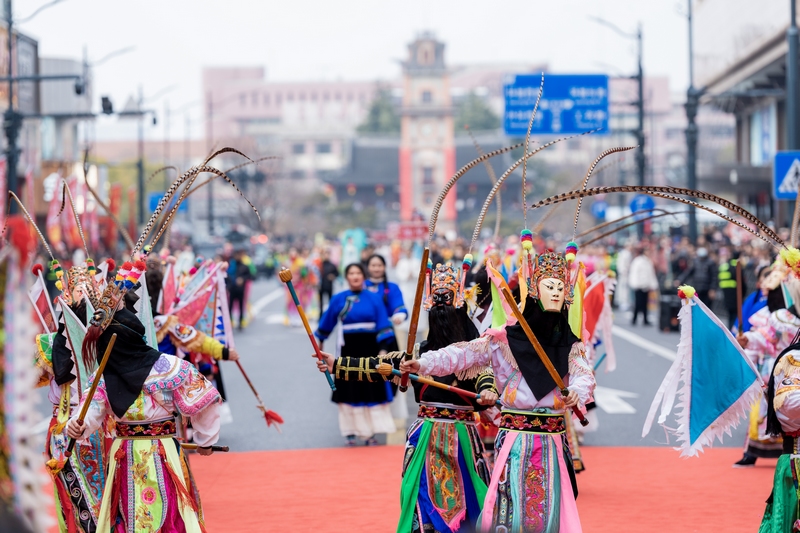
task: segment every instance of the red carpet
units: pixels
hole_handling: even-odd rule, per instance
[[[192,467],[201,492],[209,532],[265,533],[270,532],[318,533],[355,532],[393,533],[399,513],[399,495],[402,446],[372,448],[305,450],[216,454],[208,458],[192,457]],[[739,449],[723,448],[711,449],[699,458],[683,459],[671,448],[583,448],[584,458],[588,469],[578,476],[580,495],[578,501],[584,531],[588,533],[615,533],[656,531],[667,533],[722,531],[732,533],[757,531],[771,485],[775,460],[759,460],[759,466],[751,469],[732,469],[731,464],[742,456]]]

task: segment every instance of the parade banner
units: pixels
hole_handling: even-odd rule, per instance
[[[28,296],[41,322],[44,329],[47,333],[54,333],[57,329],[54,317],[55,316],[41,272],[39,268],[35,273],[36,279],[33,285],[28,292]]]
[[[695,456],[707,446],[711,446],[715,438],[721,441],[723,434],[730,432],[749,411],[754,402],[762,395],[763,382],[758,371],[725,325],[698,299],[691,287],[683,287],[679,293],[685,302],[679,314],[681,333],[677,356],[656,394],[646,419],[642,436],[649,434],[659,404],[662,408],[657,422],[663,426],[677,399],[678,439],[681,456]]]

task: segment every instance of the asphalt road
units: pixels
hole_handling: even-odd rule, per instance
[[[344,443],[338,429],[337,408],[330,400],[330,390],[323,375],[318,372],[311,357],[312,349],[304,329],[283,326],[284,298],[283,287],[275,280],[257,282],[252,289],[251,303],[257,310],[254,320],[245,330],[236,333],[236,344],[244,366],[268,408],[278,412],[285,420],[281,433],[272,428],[268,429],[255,404],[254,397],[234,364],[224,363],[223,370],[233,422],[223,426],[221,441],[236,450],[256,450],[339,447]],[[600,446],[676,446],[675,436],[656,424],[648,436],[641,437],[644,420],[653,398],[674,357],[679,338],[678,333],[662,333],[653,326],[631,326],[627,313],[617,313],[614,339],[617,355],[617,370],[606,374],[602,365],[597,374],[597,421],[592,432],[586,433],[585,444]],[[740,447],[744,441],[745,430],[743,421],[731,437],[726,437],[723,446]],[[405,399],[412,417],[416,413],[412,397]],[[667,427],[677,427],[673,420],[668,420]]]

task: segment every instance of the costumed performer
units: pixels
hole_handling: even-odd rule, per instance
[[[104,352],[113,334],[118,336],[102,376],[92,376],[100,381],[93,397],[83,400],[92,402],[82,425],[76,417],[71,418],[67,426],[68,436],[81,439],[99,428],[107,416],[116,421],[116,437],[110,449],[107,481],[98,522],[98,531],[185,531],[189,533],[204,531],[200,503],[185,467],[185,458],[176,437],[175,412],[191,419],[199,455],[210,455],[219,435],[219,393],[189,362],[153,349],[144,340],[145,329],[134,313],[123,307],[124,295],[138,279],[145,267],[142,261],[123,264],[114,281],[109,283],[94,314],[84,342],[83,356],[91,361]]]
[[[398,285],[389,281],[386,272],[386,262],[383,256],[376,254],[372,254],[366,262],[368,277],[365,283],[365,288],[379,296],[385,305],[387,315],[394,326],[398,326],[404,322],[408,317],[408,312],[405,306],[402,293]],[[396,334],[393,343],[389,343],[387,347],[389,351],[395,351],[399,350]]]
[[[307,265],[305,259],[299,254],[297,248],[291,247],[289,252],[287,268],[292,272],[293,285],[301,306],[305,309],[309,308],[314,296],[316,284],[316,280],[311,269]],[[286,292],[286,313],[285,324],[289,326],[298,327],[302,327],[303,323],[292,297],[287,287]]]
[[[565,409],[591,402],[595,384],[594,375],[585,357],[583,344],[573,334],[568,323],[567,306],[571,302],[573,288],[569,278],[570,263],[575,257],[572,249],[566,256],[550,252],[535,257],[535,270],[527,281],[530,290],[523,312],[523,317],[539,340],[550,360],[564,380],[570,393],[564,398],[519,324],[496,330],[490,329],[480,339],[421,354],[420,359],[401,363],[401,371],[437,375],[463,372],[473,367],[492,367],[504,407],[496,444],[497,455],[479,527],[481,531],[541,533],[547,532],[578,533],[582,531],[576,503],[577,489],[569,448],[565,435]]]

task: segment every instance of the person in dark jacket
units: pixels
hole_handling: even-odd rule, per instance
[[[229,293],[229,306],[232,323],[234,320],[234,307],[238,307],[238,323],[237,328],[242,329],[246,314],[246,304],[245,300],[246,284],[254,278],[253,274],[249,266],[245,260],[245,253],[244,249],[237,249],[229,262],[227,274],[227,286]]]
[[[691,266],[679,279],[679,285],[688,284],[695,288],[698,298],[706,305],[710,307],[715,295],[714,289],[716,285],[717,270],[716,266],[709,256],[707,248],[697,248],[696,257]]]
[[[333,285],[338,276],[338,266],[330,261],[330,251],[326,249],[321,252],[319,298],[319,305],[320,315],[324,314],[324,298],[326,294],[328,303],[333,296]]]

